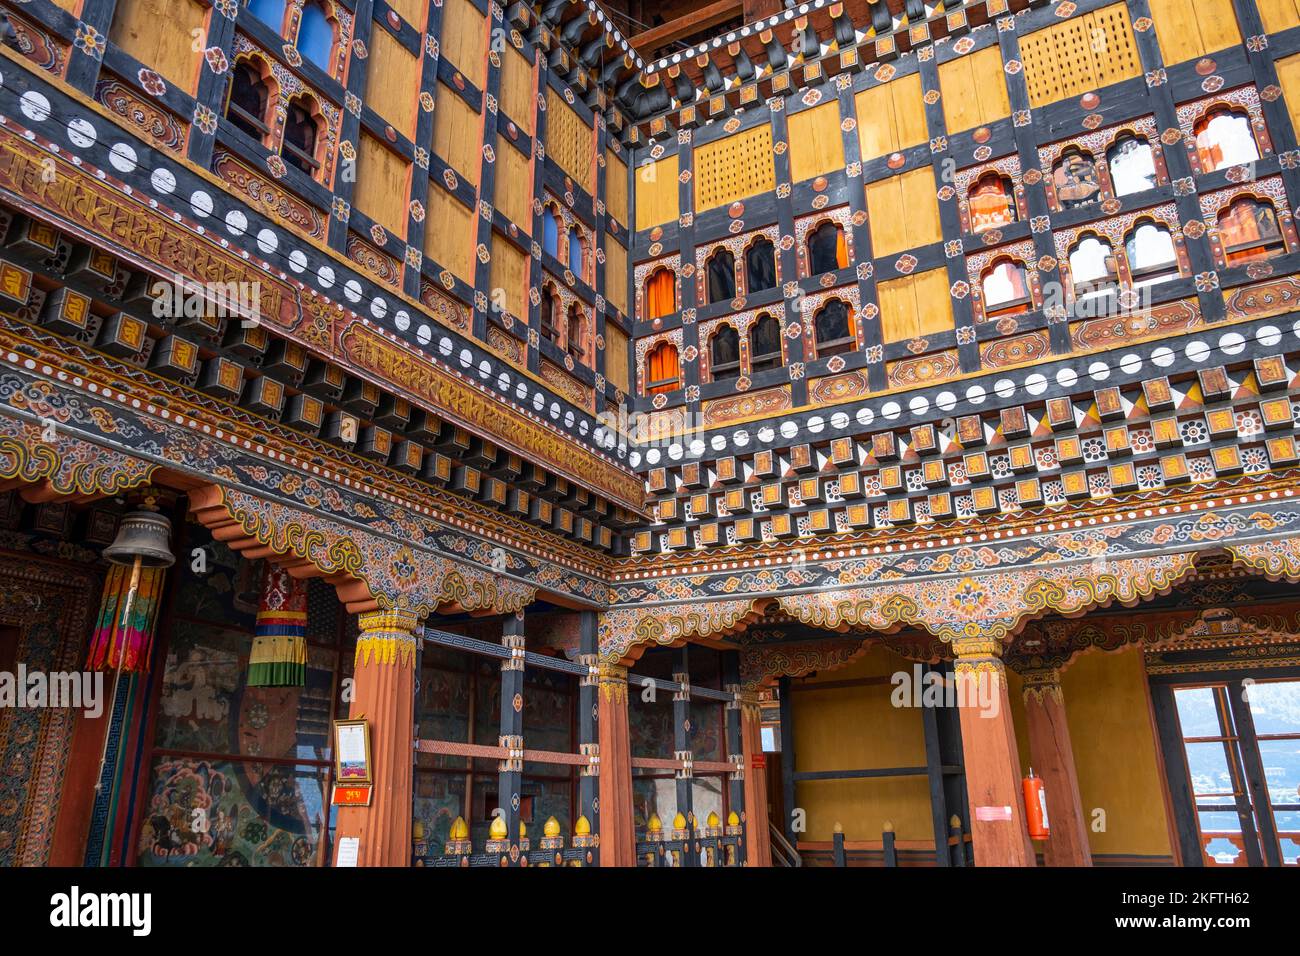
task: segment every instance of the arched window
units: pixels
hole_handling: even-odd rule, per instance
[[[816,352],[818,359],[856,350],[856,339],[853,315],[847,304],[838,299],[832,299],[824,305],[814,318],[814,327]]]
[[[543,288],[540,318],[540,335],[542,339],[558,345],[560,340],[559,319],[562,306],[558,295],[553,286],[548,285]]]
[[[248,5],[249,12],[274,29],[277,33],[281,31],[283,26],[285,7],[285,0],[249,0]]]
[[[981,281],[985,318],[1026,312],[1030,309],[1032,301],[1025,268],[1019,263],[1005,258],[995,263],[984,272]]]
[[[577,226],[572,226],[568,233],[568,251],[569,269],[580,278],[584,276],[585,248],[583,240]]]
[[[1053,169],[1053,184],[1058,201],[1063,208],[1071,208],[1088,204],[1095,201],[1100,188],[1092,155],[1077,149],[1068,149],[1062,155]]]
[[[1082,299],[1102,294],[1112,290],[1118,280],[1117,266],[1112,247],[1104,241],[1093,235],[1087,235],[1079,240],[1069,252],[1070,271],[1076,298]]]
[[[750,331],[750,360],[751,374],[780,367],[782,362],[780,323],[772,316],[766,313],[759,316]]]
[[[675,346],[665,341],[656,346],[647,355],[646,392],[652,394],[672,391],[680,387],[681,376],[678,352]]]
[[[568,352],[576,361],[585,363],[586,357],[584,327],[585,327],[584,314],[580,306],[575,302],[570,307],[567,318],[566,341],[566,347]]]
[[[753,242],[745,255],[747,292],[751,294],[776,287],[775,251],[773,243],[765,237],[760,237]]]
[[[721,324],[710,338],[710,371],[714,381],[737,377],[740,372],[739,336],[735,328],[728,324]]]
[[[1145,220],[1137,225],[1125,238],[1125,251],[1134,288],[1139,288],[1178,278],[1180,274],[1175,245],[1168,229],[1150,220]]]
[[[1249,163],[1260,158],[1249,118],[1246,114],[1223,107],[1210,110],[1195,127],[1196,145],[1202,173],[1206,173],[1231,166]]]
[[[303,7],[296,45],[302,56],[316,65],[327,73],[331,73],[331,65],[335,36],[333,23],[317,0],[311,0]]]
[[[543,226],[542,247],[545,253],[558,259],[559,249],[558,245],[559,239],[559,226],[557,216],[550,206],[544,206],[542,214]]]
[[[1012,184],[1009,178],[992,171],[980,177],[970,188],[968,200],[972,233],[979,233],[989,229],[1002,227],[1016,221],[1016,216]]]
[[[646,318],[651,319],[668,315],[676,311],[676,303],[675,274],[666,267],[661,267],[653,272],[646,280]]]
[[[1217,215],[1219,235],[1227,264],[1232,265],[1277,255],[1286,251],[1285,242],[1275,210],[1272,204],[1247,196],[1235,200]]]
[[[809,274],[814,275],[846,267],[848,263],[847,250],[843,230],[838,224],[828,221],[818,226],[808,237]]]
[[[1123,196],[1155,188],[1158,184],[1153,149],[1147,141],[1134,135],[1124,134],[1117,139],[1107,152],[1107,163],[1116,196]]]
[[[269,128],[266,123],[266,116],[270,95],[269,86],[256,65],[248,60],[241,60],[236,63],[232,73],[231,87],[226,114],[227,120],[252,138],[261,141],[269,134]]]
[[[285,162],[297,168],[309,176],[315,176],[320,165],[315,155],[319,136],[319,108],[311,96],[303,95],[290,101],[286,115],[281,154]]]
[[[709,304],[728,301],[735,297],[736,292],[735,277],[735,256],[726,248],[719,248],[709,258],[706,265],[707,277],[707,296]]]

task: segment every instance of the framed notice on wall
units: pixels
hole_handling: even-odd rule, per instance
[[[336,783],[341,784],[359,784],[368,785],[372,783],[371,751],[368,722],[364,719],[334,720],[334,747],[336,766]]]

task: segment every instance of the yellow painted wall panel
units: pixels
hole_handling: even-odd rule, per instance
[[[424,255],[472,286],[474,280],[476,235],[474,213],[436,182],[430,186],[426,204],[428,208],[425,233]]]
[[[1266,31],[1272,33],[1295,27],[1300,25],[1300,3],[1295,0],[1255,0]]]
[[[533,178],[530,160],[511,144],[502,141],[495,150],[498,164],[496,186],[495,205],[507,218],[528,233],[532,232],[532,220]]]
[[[833,100],[823,105],[788,115],[788,130],[790,150],[791,178],[793,182],[800,182],[830,171],[843,169],[845,165],[838,101]]]
[[[1031,105],[1037,107],[1074,96],[1139,75],[1142,71],[1126,5],[1116,3],[1020,37],[1020,49]]]
[[[775,173],[770,124],[764,123],[752,129],[731,135],[699,147],[694,154],[695,211],[701,212],[745,198],[770,192],[775,187]]]
[[[202,47],[195,51],[191,32],[198,29],[201,35],[206,35],[206,20],[210,7],[194,0],[120,0],[115,9],[109,36],[110,41],[191,95],[196,91]]]
[[[500,300],[508,312],[517,318],[526,318],[525,291],[528,283],[527,256],[502,236],[494,234],[492,240],[490,275],[491,294],[490,299],[495,302]]]
[[[917,320],[917,307],[913,277],[906,276],[881,282],[877,286],[883,342],[888,343],[906,341],[916,336]]]
[[[912,664],[884,648],[876,648],[846,667],[820,673],[815,679],[800,681],[792,696],[795,758],[797,771],[923,766],[925,762],[923,727],[919,708],[893,706],[890,698],[894,688],[887,679],[875,684],[817,689],[818,683],[846,681],[858,678],[885,678],[898,671],[911,671]],[[857,780],[803,781],[796,784],[796,805],[807,811],[807,841],[830,841],[835,824],[842,824],[847,840],[879,840],[885,821],[893,822],[898,840],[933,840],[928,787],[924,777]]]
[[[444,0],[444,4],[440,48],[442,55],[481,91],[484,87],[486,78],[486,42],[487,38],[486,19],[468,0]]]
[[[855,112],[857,119],[861,159],[865,161],[897,151],[898,136],[890,88],[886,83],[859,92],[855,97]]]
[[[917,303],[917,335],[926,336],[952,330],[955,326],[953,311],[953,303],[948,275],[946,268],[941,267],[915,275],[914,287]]]
[[[627,253],[625,247],[607,235],[605,248],[604,297],[624,315],[628,315],[628,272]]]
[[[408,139],[414,139],[417,116],[419,91],[421,87],[421,60],[408,52],[393,35],[380,26],[376,26],[370,36],[366,91],[366,103]]]
[[[360,141],[353,205],[399,238],[405,237],[408,216],[407,207],[407,194],[410,178],[410,164],[371,135],[363,131]]]
[[[452,88],[439,82],[437,89],[432,147],[434,152],[469,182],[477,187],[482,160],[480,147],[482,126],[480,115]]]
[[[978,51],[970,55],[973,90],[979,101],[979,125],[987,125],[1010,115],[1011,111],[1007,89],[1007,81],[1000,48],[996,45]]]
[[[927,165],[898,176],[902,197],[903,221],[905,225],[907,249],[938,242],[943,239],[933,169]]]
[[[1091,853],[1164,857],[1172,854],[1157,754],[1158,745],[1152,730],[1142,650],[1133,647],[1113,655],[1094,651],[1081,654],[1062,674],[1062,690]],[[1010,670],[1008,688],[1023,773],[1027,772],[1030,758],[1021,680]],[[1092,829],[1096,810],[1104,811],[1105,831]]]
[[[1293,125],[1293,129],[1300,130],[1300,53],[1274,62],[1284,95],[1284,100]]]
[[[628,188],[627,165],[620,157],[607,148],[606,153],[605,191],[606,211],[623,226],[629,226],[628,217]]]
[[[612,324],[605,325],[605,376],[608,382],[625,394],[630,393],[629,378],[628,347],[629,338],[622,330]]]
[[[524,132],[531,136],[534,128],[533,122],[536,109],[534,67],[517,49],[507,43],[502,54],[502,66],[500,96],[500,110]]]
[[[418,31],[423,32],[427,24],[427,13],[426,0],[389,0],[388,5],[393,9],[407,22],[414,26]]]
[[[898,139],[895,149],[899,150],[927,142],[929,138],[925,115],[921,78],[919,72],[898,79],[888,84],[891,91]]]
[[[594,131],[582,118],[554,89],[548,88],[546,95],[547,108],[546,147],[547,154],[578,184],[589,193],[594,192]]]
[[[982,112],[978,95],[974,87],[971,56],[963,56],[939,65],[940,88],[947,131],[950,135],[981,125]]]
[[[634,177],[636,230],[640,231],[651,227],[676,220],[680,216],[678,182],[679,169],[678,156],[674,154],[649,164],[638,164]]]

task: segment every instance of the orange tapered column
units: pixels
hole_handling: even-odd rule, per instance
[[[629,730],[627,668],[611,664],[601,664],[599,668],[598,706],[599,776],[599,837],[600,865],[605,866],[636,866],[635,837],[632,792],[632,774]]]
[[[411,861],[414,739],[413,716],[417,618],[406,611],[381,611],[359,615],[360,632],[357,641],[351,718],[366,718],[370,724],[372,773],[374,782],[371,804],[367,807],[344,807],[339,809],[335,855],[337,861],[337,844],[347,837],[358,838],[357,864],[361,866],[409,866]]]
[[[1042,779],[1049,823],[1049,837],[1044,848],[1044,859],[1047,866],[1092,866],[1092,861],[1060,681],[1060,673],[1053,668],[1023,672],[1026,719],[1033,770]]]
[[[1035,866],[1035,859],[1026,826],[1021,787],[1021,772],[999,640],[975,636],[954,641],[956,679],[971,833],[976,866]]]
[[[752,867],[771,867],[771,858],[766,768],[759,765],[764,763],[761,739],[761,710],[756,697],[745,695],[741,702],[742,751],[744,767],[746,865]]]

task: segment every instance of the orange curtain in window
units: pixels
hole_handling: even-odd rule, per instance
[[[648,372],[647,376],[648,390],[651,394],[675,390],[680,380],[680,369],[678,353],[675,347],[666,343],[653,349],[648,356]]]
[[[848,264],[847,246],[844,230],[837,230],[837,245],[836,249],[837,267],[841,269],[846,268]]]
[[[670,270],[664,269],[656,272],[646,282],[646,298],[647,318],[652,319],[671,314],[676,311],[675,293],[675,276]]]
[[[971,232],[977,232],[1005,225],[1011,221],[1010,209],[1012,204],[1001,183],[985,183],[977,187],[971,194],[969,204],[971,224]]]
[[[1220,217],[1218,221],[1221,241],[1229,264],[1266,257],[1274,252],[1266,245],[1283,241],[1276,220],[1276,214],[1272,208],[1264,204],[1247,201],[1239,201],[1230,206]],[[1236,252],[1229,251],[1241,245],[1249,246]]]

